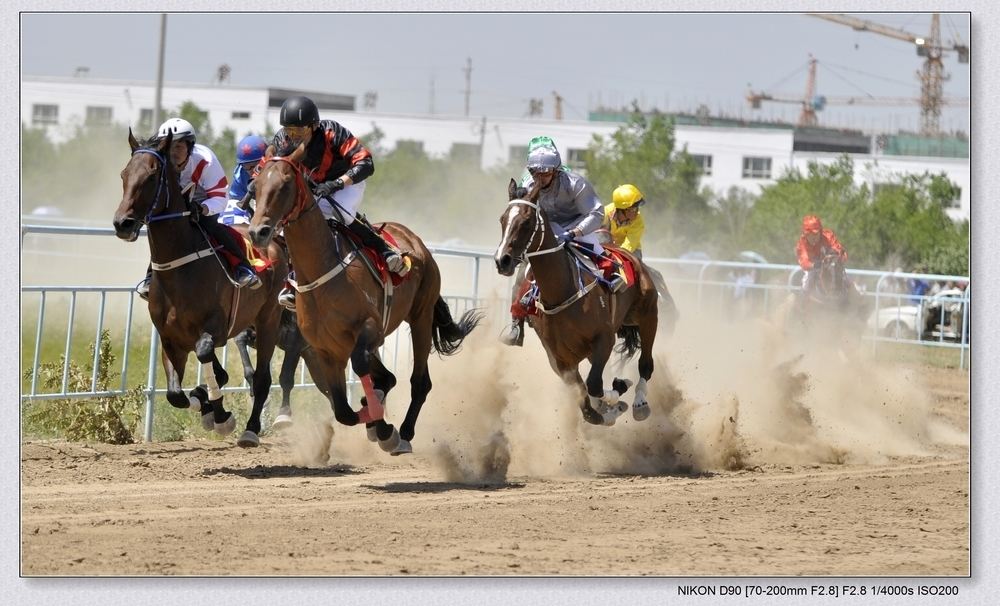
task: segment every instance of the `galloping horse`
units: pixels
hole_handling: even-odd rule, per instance
[[[411,452],[416,420],[432,385],[426,364],[432,347],[440,354],[452,355],[483,317],[476,310],[468,310],[456,324],[440,292],[440,271],[423,242],[405,226],[386,222],[385,229],[408,254],[412,264],[407,279],[393,289],[374,276],[342,232],[331,229],[305,183],[304,144],[287,156],[275,156],[270,148],[256,182],[256,207],[249,234],[259,247],[270,242],[281,225],[298,280],[296,310],[301,334],[316,352],[320,368],[311,375],[329,385],[329,397],[336,421],[351,427],[363,421],[382,449],[395,455]],[[403,320],[410,325],[414,359],[411,377],[411,401],[399,431],[384,420],[383,399],[397,379],[382,363],[376,350]],[[348,358],[365,391],[360,413],[351,409],[346,390],[346,367]]]
[[[147,225],[151,259],[154,271],[149,293],[149,314],[162,340],[162,362],[167,380],[167,399],[174,407],[201,410],[203,426],[226,436],[235,429],[235,418],[223,407],[221,389],[228,381],[228,375],[216,356],[215,349],[251,325],[256,329],[257,367],[252,376],[253,408],[244,433],[238,440],[239,446],[259,446],[260,415],[271,386],[270,362],[278,336],[280,316],[277,295],[288,272],[287,257],[277,244],[265,248],[271,266],[261,274],[262,288],[254,290],[237,289],[199,227],[179,186],[177,172],[168,158],[172,135],[139,144],[130,131],[128,139],[133,154],[122,172],[123,198],[112,220],[118,237],[129,242],[137,240],[142,225]],[[185,395],[182,385],[187,357],[193,350],[202,366],[207,387],[199,386]]]
[[[576,388],[581,398],[580,405],[585,421],[599,425],[611,425],[628,407],[618,399],[630,387],[627,381],[614,379],[611,390],[605,391],[602,375],[616,342],[616,334],[624,339],[619,351],[628,359],[641,349],[638,365],[640,379],[635,389],[633,416],[639,422],[650,415],[647,399],[647,384],[653,372],[652,350],[657,328],[657,291],[645,266],[631,254],[621,251],[632,260],[636,274],[636,282],[619,294],[610,294],[605,288],[598,288],[595,278],[579,270],[576,260],[566,248],[557,242],[545,211],[537,204],[538,184],[528,194],[512,179],[508,188],[509,205],[500,218],[502,237],[494,257],[499,274],[511,276],[519,263],[530,259],[539,293],[536,305],[542,313],[532,323],[545,349],[552,367],[566,382]],[[591,368],[585,384],[577,366],[585,358],[589,359]]]
[[[824,255],[818,262],[815,280],[808,292],[792,292],[776,309],[776,321],[778,326],[793,333],[804,334],[808,333],[812,324],[821,322],[825,331],[835,326],[842,337],[859,337],[864,329],[863,324],[870,309],[864,296],[855,283],[847,277],[842,258],[837,252]]]

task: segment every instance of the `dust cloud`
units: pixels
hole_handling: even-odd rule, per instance
[[[865,347],[844,353],[839,343],[814,338],[805,344],[786,337],[765,322],[726,323],[689,301],[680,300],[681,320],[673,337],[659,335],[655,349],[656,370],[648,387],[652,416],[639,424],[626,412],[613,427],[592,426],[583,421],[575,398],[550,367],[539,340],[530,329],[522,349],[499,345],[500,322],[483,325],[467,339],[460,353],[450,358],[431,358],[430,371],[434,386],[421,414],[413,444],[416,457],[428,457],[446,482],[495,483],[518,477],[577,477],[599,474],[699,473],[713,470],[815,464],[879,464],[893,457],[928,455],[937,444],[967,444],[968,436],[932,413],[932,397],[922,385],[919,368],[874,361]],[[408,397],[407,368],[399,366],[399,386],[389,395],[389,422],[400,422]],[[338,448],[348,462],[385,458],[373,444],[357,442]],[[637,379],[634,358],[616,376]],[[604,380],[610,381],[616,366],[613,358]],[[495,305],[501,305],[501,291],[496,291]],[[631,405],[632,391],[622,398]],[[350,428],[338,428],[338,439]]]

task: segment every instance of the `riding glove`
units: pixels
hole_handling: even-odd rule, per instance
[[[314,195],[318,197],[326,197],[345,188],[345,184],[342,178],[337,178],[336,180],[328,181],[318,184],[313,190]]]

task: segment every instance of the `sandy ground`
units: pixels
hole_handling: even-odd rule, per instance
[[[243,451],[225,439],[121,446],[26,440],[21,447],[21,574],[28,575],[966,575],[970,572],[968,374],[958,370],[891,367],[880,372],[899,376],[862,405],[882,414],[871,418],[849,410],[851,424],[828,413],[816,394],[837,391],[814,372],[788,373],[784,404],[799,402],[801,411],[780,414],[759,404],[752,390],[733,394],[692,382],[681,394],[673,377],[651,395],[655,415],[641,425],[625,416],[614,428],[585,427],[570,403],[512,410],[512,403],[551,385],[548,377],[518,374],[470,397],[450,395],[419,426],[413,454],[392,459],[364,440],[360,430],[337,428],[327,458],[324,422],[305,419],[285,435],[265,437],[261,448]],[[497,368],[512,361],[479,353],[452,367],[454,373],[476,373],[478,366]],[[460,378],[446,371],[452,360],[435,362],[436,390]],[[918,375],[923,397],[905,391]],[[474,398],[480,407],[478,417],[466,413]],[[849,385],[864,379],[851,368]]]

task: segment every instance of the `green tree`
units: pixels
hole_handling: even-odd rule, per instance
[[[711,211],[707,196],[699,190],[701,171],[684,149],[675,154],[676,141],[673,121],[661,115],[645,116],[633,103],[633,111],[626,124],[607,137],[595,135],[586,155],[587,176],[605,202],[610,202],[611,191],[623,183],[633,183],[643,192],[646,202],[643,212],[647,226],[648,240],[660,239],[659,254],[677,254],[694,247],[701,247],[710,228]]]

